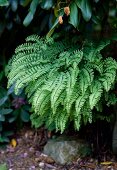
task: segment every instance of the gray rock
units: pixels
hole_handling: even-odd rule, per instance
[[[53,139],[49,140],[47,144],[45,145],[44,150],[44,154],[45,154],[52,157],[56,162],[63,165],[69,163],[71,163],[74,159],[79,158],[79,155],[80,157],[82,151],[87,151],[85,150],[89,151],[86,149],[89,149],[89,145],[85,142],[82,140],[80,140],[76,138],[77,139],[70,137],[72,138],[66,137],[61,137],[63,138]]]

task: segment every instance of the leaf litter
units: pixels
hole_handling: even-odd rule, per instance
[[[0,149],[0,166],[3,167],[7,166],[6,167],[8,168],[4,170],[117,170],[117,164],[116,159],[114,156],[110,157],[111,156],[105,156],[108,157],[107,161],[104,157],[100,162],[98,160],[91,157],[79,158],[75,160],[70,164],[64,165],[60,165],[55,162],[52,158],[44,154],[43,153],[43,147],[46,143],[48,139],[48,133],[50,138],[50,132],[48,132],[43,128],[41,128],[37,130],[32,129],[28,127],[25,127],[11,139],[11,143],[6,146],[6,149]],[[2,170],[1,167],[0,170]]]

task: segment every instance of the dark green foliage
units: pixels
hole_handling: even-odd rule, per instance
[[[13,92],[13,86],[8,90],[2,85],[0,87],[0,143],[9,142],[9,137],[12,136],[15,130],[21,128],[23,124],[23,122],[29,122],[30,118],[29,114],[29,110],[30,108],[25,99],[23,93],[22,93],[18,96],[16,96]],[[2,76],[1,75],[1,79],[0,83],[2,84],[4,77]]]
[[[100,106],[103,101],[107,103],[113,104],[107,96],[110,95],[116,81],[117,62],[110,57],[107,58],[101,55],[100,51],[111,42],[107,41],[102,41],[99,43],[94,43],[87,41],[80,45],[71,43],[70,39],[56,39],[48,38],[50,39],[40,38],[34,34],[26,39],[26,43],[21,45],[16,48],[15,53],[13,57],[10,61],[8,67],[8,88],[15,83],[15,93],[17,94],[21,88],[25,88],[28,97],[34,111],[31,117],[32,124],[38,127],[45,123],[47,127],[54,126],[58,130],[62,132],[65,130],[66,126],[70,121],[74,122],[74,128],[78,130],[82,123],[92,122],[92,112],[95,108],[97,111],[101,111]]]
[[[1,32],[3,31],[6,26],[9,29],[13,28],[13,25],[17,24],[20,25],[29,26],[35,18],[38,20],[38,32],[40,32],[45,28],[43,27],[48,26],[49,29],[53,30],[58,24],[58,20],[59,16],[62,16],[65,24],[63,24],[66,30],[73,26],[82,32],[84,32],[84,29],[88,31],[88,32],[92,32],[96,30],[100,31],[105,29],[105,25],[107,28],[105,31],[114,27],[115,28],[117,27],[116,20],[117,13],[116,8],[116,0],[110,0],[106,1],[96,0],[92,1],[88,0],[57,0],[26,0],[17,0],[13,1],[9,0],[1,0],[0,2],[2,18],[1,23],[0,21]],[[70,15],[66,16],[67,15],[63,12],[65,7],[69,7],[70,9]],[[40,23],[39,16],[43,16],[44,20]],[[53,31],[50,31],[48,35],[50,36]],[[43,14],[44,11],[44,16]]]

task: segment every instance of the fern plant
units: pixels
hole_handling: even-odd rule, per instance
[[[108,103],[107,95],[111,93],[113,87],[116,80],[117,63],[114,59],[110,58],[105,58],[101,55],[100,51],[111,42],[105,41],[99,43],[99,44],[86,41],[83,45],[73,44],[69,41],[64,39],[62,41],[58,38],[53,39],[51,38],[41,38],[36,35],[33,35],[26,38],[26,43],[21,45],[16,48],[15,53],[13,57],[9,62],[7,69],[8,73],[8,87],[15,83],[15,93],[17,94],[20,89],[25,88],[26,93],[29,99],[29,101],[32,105],[33,113],[31,116],[32,124],[38,127],[45,123],[47,127],[54,126],[56,130],[64,131],[68,123],[72,121],[76,130],[80,130],[79,129],[82,123],[92,122],[92,112],[94,108],[100,111],[100,105],[104,99]]]

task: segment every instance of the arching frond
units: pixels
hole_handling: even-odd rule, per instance
[[[90,89],[91,89],[91,93],[89,97],[89,101],[90,107],[92,110],[94,107],[100,99],[101,95],[103,91],[102,84],[97,80],[98,81],[94,81],[91,86]]]
[[[103,56],[100,52],[109,42],[104,41],[99,43],[99,44],[86,41],[81,50],[79,44],[72,44],[70,40],[69,41],[63,38],[62,39],[55,37],[55,39],[51,38],[41,38],[36,35],[32,35],[27,37],[25,43],[17,47],[14,54],[7,67],[8,79],[8,87],[14,84],[15,88],[15,92],[18,93],[19,90],[24,88],[30,103],[32,104],[32,109],[34,112],[31,116],[32,126],[33,124],[36,128],[42,125],[46,125],[46,127],[51,129],[54,128],[62,133],[66,127],[69,122],[73,122],[75,129],[79,130],[82,123],[86,124],[87,122],[92,123],[92,114],[94,106],[97,110],[97,111],[101,111],[103,102],[101,103],[104,99],[107,104],[113,104],[112,99],[116,101],[115,97],[109,98],[110,92],[117,80],[117,63],[114,59],[110,58],[103,58]]]
[[[79,79],[79,85],[81,89],[83,95],[85,93],[88,87],[89,86],[90,86],[93,80],[94,74],[93,69],[89,68],[83,68],[80,73],[79,77],[80,81]]]

